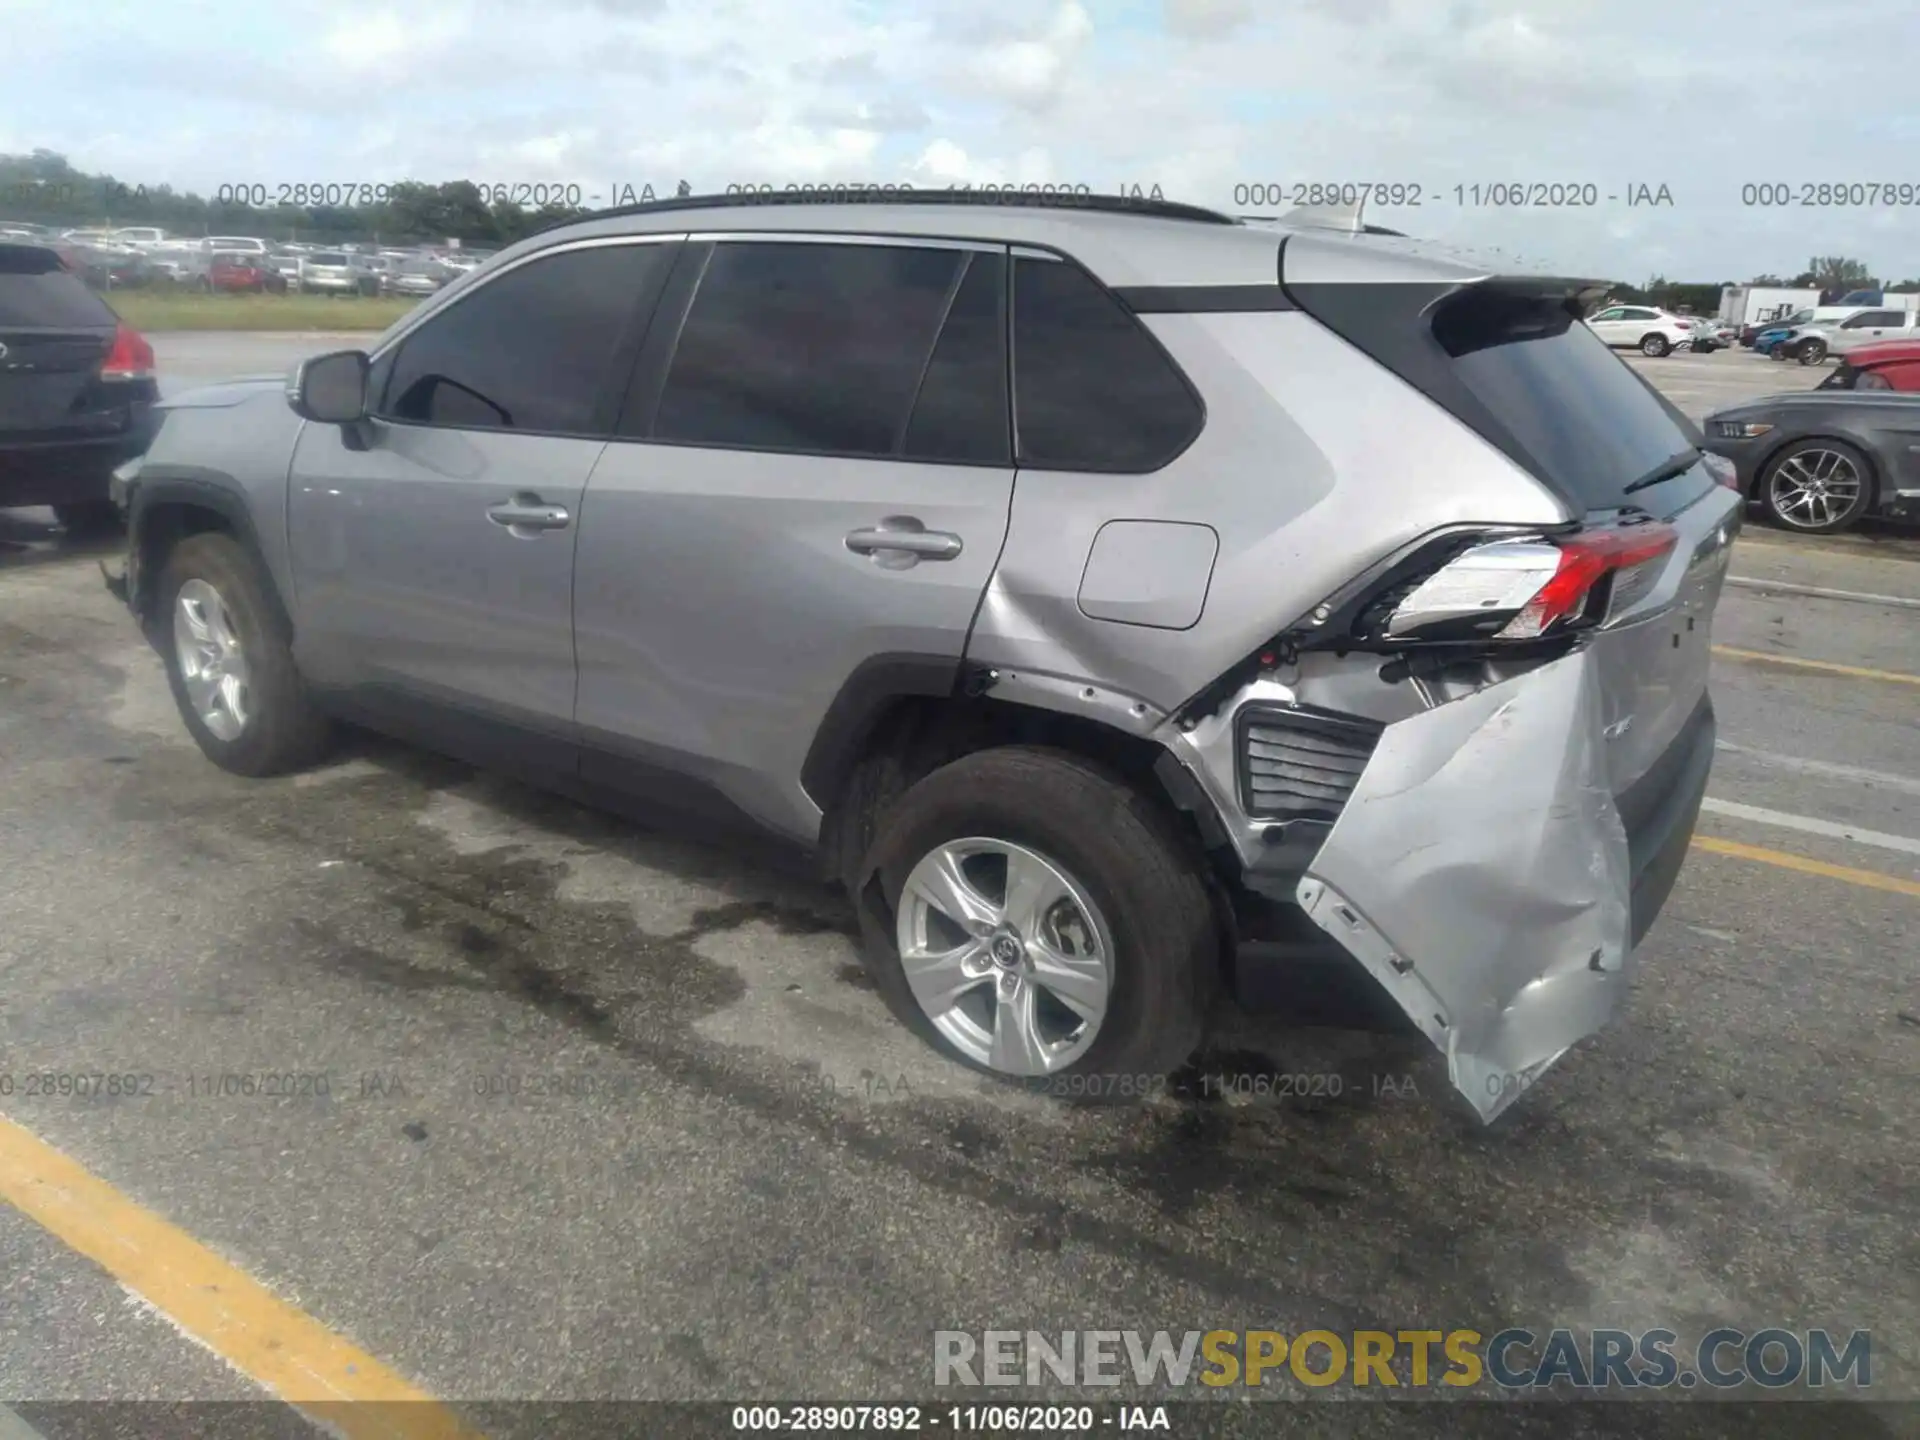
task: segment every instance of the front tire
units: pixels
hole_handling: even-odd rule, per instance
[[[258,561],[229,535],[205,532],[183,540],[168,557],[159,582],[158,638],[174,699],[192,737],[209,760],[232,773],[255,777],[279,774],[306,767],[327,753],[332,727],[310,698],[292,658],[289,636],[270,597],[269,583]]]
[[[1823,363],[1827,357],[1827,347],[1823,341],[1811,339],[1802,343],[1795,352],[1795,357],[1802,366],[1816,366]]]
[[[1220,934],[1197,854],[1166,811],[1127,781],[1069,752],[1006,746],[965,756],[921,779],[887,810],[856,889],[867,969],[895,1015],[938,1051],[977,1070],[1042,1093],[1093,1104],[1147,1099],[1198,1046],[1220,977]]]
[[[1872,502],[1874,491],[1870,463],[1858,449],[1839,440],[1813,439],[1791,444],[1765,466],[1758,487],[1763,506],[1778,525],[1803,533],[1829,534],[1844,530],[1856,522]]]
[[[1651,358],[1661,358],[1670,353],[1672,346],[1665,336],[1656,333],[1645,336],[1639,344],[1640,352]]]

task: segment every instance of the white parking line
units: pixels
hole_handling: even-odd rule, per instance
[[[1851,591],[1743,576],[1727,575],[1724,582],[1727,586],[1751,590],[1877,605],[1896,608],[1920,610],[1920,599]]]
[[[1920,840],[1785,812],[1707,797],[1702,802],[1702,811],[1733,818],[1920,856]]]
[[[1750,748],[1732,742],[1716,740],[1716,750],[1745,757],[1765,765],[1920,796],[1920,781],[1905,776],[1837,763]]]

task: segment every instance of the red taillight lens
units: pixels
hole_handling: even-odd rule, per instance
[[[1587,532],[1555,541],[1561,557],[1554,575],[1496,637],[1503,639],[1533,639],[1545,633],[1553,624],[1582,612],[1595,586],[1606,577],[1660,559],[1672,551],[1677,542],[1677,532],[1665,524],[1653,523],[1618,529]]]
[[[122,322],[117,328],[112,345],[101,366],[100,377],[107,380],[128,380],[151,379],[154,374],[155,358],[151,345],[136,331]]]
[[[1659,578],[1653,564],[1672,552],[1678,534],[1665,524],[1648,523],[1635,526],[1588,531],[1562,538],[1501,539],[1469,548],[1420,582],[1398,602],[1386,624],[1385,639],[1414,641],[1441,639],[1531,640],[1584,613],[1595,587],[1607,577],[1633,572],[1651,581]],[[1620,608],[1620,581],[1616,581],[1613,608]]]

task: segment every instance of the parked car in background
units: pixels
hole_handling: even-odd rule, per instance
[[[399,263],[387,278],[387,293],[419,297],[435,293],[458,273],[433,259],[409,259]]]
[[[443,263],[459,273],[466,273],[478,268],[497,252],[464,250],[450,251],[443,258]]]
[[[1803,326],[1782,323],[1763,330],[1756,335],[1753,348],[1756,354],[1775,360],[1787,359],[1783,347],[1788,340],[1800,332]]]
[[[133,247],[116,245],[107,246],[79,245],[75,252],[78,267],[89,285],[97,289],[111,289],[136,287],[149,283],[153,276],[153,269],[147,253]]]
[[[1879,388],[1830,389],[1825,383],[1811,390],[1759,398],[1709,415],[1704,426],[1707,449],[1733,462],[1742,492],[1759,501],[1776,523],[1808,533],[1835,533],[1872,514],[1911,518],[1920,512],[1920,395]]]
[[[353,255],[343,250],[313,252],[301,258],[297,283],[301,293],[330,294],[352,294],[358,291],[361,273]]]
[[[385,282],[395,263],[381,254],[365,254],[352,257],[358,274],[355,293],[367,296],[378,295],[385,290]]]
[[[303,257],[300,253],[286,250],[282,250],[269,256],[268,262],[284,283],[288,289],[298,289],[300,270]]]
[[[1767,331],[1788,329],[1811,322],[1814,310],[1806,308],[1786,316],[1752,323],[1741,327],[1738,339],[1740,345],[1747,348],[1755,348],[1759,336]]]
[[[1889,308],[1859,311],[1835,324],[1812,324],[1792,330],[1779,347],[1784,357],[1808,366],[1819,365],[1831,355],[1845,355],[1862,346],[1885,340],[1920,337],[1920,316],[1903,310]]]
[[[164,229],[153,227],[125,227],[111,232],[112,237],[119,242],[144,249],[149,249],[170,243]]]
[[[212,254],[205,278],[204,288],[217,293],[284,293],[286,283],[262,253],[217,251]]]
[[[177,243],[152,249],[145,254],[154,279],[182,285],[194,284],[207,273],[210,257],[204,252],[192,247]]]
[[[221,251],[252,254],[262,256],[269,254],[272,247],[264,240],[257,237],[233,236],[209,236],[199,242],[202,249],[209,252]]]
[[[1369,975],[1441,1053],[1456,1089],[1488,1121],[1622,1003],[1637,946],[1684,863],[1714,751],[1710,623],[1743,509],[1687,421],[1572,317],[1588,283],[1487,273],[1427,247],[1381,250],[1374,235],[1257,227],[1187,206],[1126,203],[1057,209],[915,202],[770,207],[690,198],[540,233],[360,350],[311,357],[291,376],[172,397],[152,452],[125,480],[131,526],[121,593],[162,658],[184,727],[210,761],[243,776],[287,773],[321,758],[338,715],[514,765],[531,778],[656,817],[660,801],[772,831],[849,888],[874,985],[902,1022],[952,1060],[1040,1093],[1096,1101],[1151,1097],[1196,1048],[1220,987],[1245,981],[1260,933]]]
[[[0,242],[0,506],[49,505],[69,528],[88,528],[110,520],[115,515],[108,491],[113,468],[144,451],[155,429],[153,406],[157,398],[152,347],[93,293],[50,246]]]
[[[1815,387],[1822,390],[1888,390],[1906,392],[1920,392],[1920,337],[1912,340],[1882,341],[1858,347],[1842,358],[1840,364]]]
[[[1586,319],[1587,326],[1610,347],[1636,349],[1648,356],[1657,358],[1691,346],[1694,322],[1656,307],[1627,305],[1605,306]]]

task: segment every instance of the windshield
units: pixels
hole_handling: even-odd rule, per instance
[[[308,257],[309,263],[325,266],[345,266],[349,264],[348,258],[344,253],[328,252],[314,254]]]

